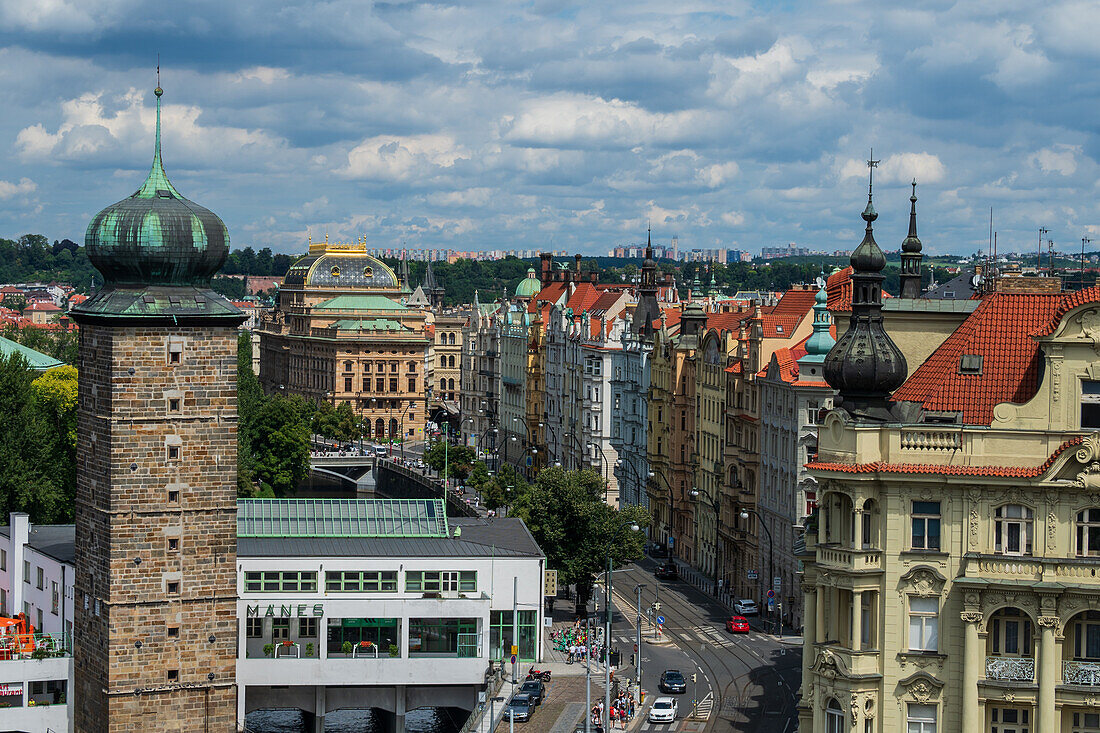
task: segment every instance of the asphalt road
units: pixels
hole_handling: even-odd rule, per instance
[[[659,646],[642,642],[643,687],[658,697],[657,686],[661,671],[678,668],[688,680],[688,692],[673,696],[679,699],[679,718],[685,718],[692,712],[692,699],[700,701],[701,711],[709,714],[705,723],[680,722],[673,726],[642,723],[641,730],[743,732],[766,730],[770,733],[792,731],[797,727],[796,698],[801,676],[801,649],[780,643],[754,630],[748,634],[733,635],[725,631],[725,621],[729,615],[723,607],[684,581],[657,581],[652,573],[655,563],[648,559],[614,572],[613,583],[617,613],[613,615],[612,646],[621,649],[627,663],[633,650],[637,595],[633,587],[643,583],[642,600],[643,611],[654,603],[656,587],[659,583],[660,615],[665,617],[664,638],[675,640],[675,645]],[[697,675],[697,683],[691,683],[691,674]]]

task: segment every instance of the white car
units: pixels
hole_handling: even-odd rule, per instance
[[[734,603],[734,609],[736,613],[743,616],[750,615],[756,615],[760,612],[754,600],[748,599],[740,599]]]
[[[652,723],[671,723],[675,721],[678,710],[678,705],[676,700],[671,697],[659,697],[653,703],[648,714],[648,720]]]

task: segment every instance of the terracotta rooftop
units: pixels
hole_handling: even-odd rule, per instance
[[[790,289],[783,294],[772,310],[772,314],[802,317],[814,306],[816,291],[809,289]]]
[[[831,275],[826,279],[827,306],[830,311],[851,312],[853,288],[851,280],[853,267],[849,266]],[[882,294],[884,299],[893,297],[883,289]]]
[[[1030,478],[1042,475],[1050,468],[1061,453],[1067,449],[1081,444],[1084,436],[1077,436],[1060,445],[1044,463],[1038,466],[961,466],[926,464],[896,464],[881,462],[858,464],[815,462],[807,463],[806,467],[812,470],[831,471],[846,473],[897,473],[978,476],[990,476],[1020,478]]]
[[[1002,402],[1024,403],[1034,396],[1038,388],[1043,359],[1033,335],[1052,330],[1070,308],[1089,302],[1100,302],[1100,289],[1092,288],[1076,293],[1058,293],[1052,294],[996,292],[986,296],[975,310],[908,379],[893,395],[893,401],[921,402],[927,410],[946,411],[961,411],[963,424],[991,425],[994,406]],[[981,365],[970,373],[962,373],[961,360],[964,355],[980,357]]]

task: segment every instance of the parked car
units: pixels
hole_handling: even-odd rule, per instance
[[[742,616],[732,616],[725,622],[726,630],[731,633],[747,633],[751,630],[747,619]]]
[[[649,722],[654,723],[670,723],[674,722],[677,716],[678,708],[678,704],[676,700],[670,697],[659,697],[653,703],[649,711],[648,718]]]
[[[529,720],[534,710],[535,705],[529,694],[517,692],[508,703],[505,710],[505,719],[518,722],[524,722]]]
[[[520,686],[518,692],[529,695],[536,706],[543,702],[545,695],[545,685],[543,681],[539,679],[529,679]]]
[[[650,547],[650,555],[655,558],[668,558],[668,550],[662,543],[652,543]]]
[[[670,693],[682,693],[686,692],[686,681],[682,673],[679,670],[671,669],[662,672],[658,687],[661,692]]]
[[[678,572],[676,566],[672,563],[666,563],[656,567],[655,574],[656,579],[674,580],[678,578]]]
[[[748,599],[740,599],[734,603],[734,609],[736,613],[743,616],[752,615],[756,615],[760,612],[754,600]]]

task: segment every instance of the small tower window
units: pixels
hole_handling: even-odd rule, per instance
[[[168,460],[179,460],[179,446],[175,445],[168,445],[167,448],[167,456]]]
[[[178,639],[180,634],[179,633],[180,631],[179,626],[168,626],[166,629],[166,634],[168,638],[174,639]]]
[[[177,682],[179,679],[179,674],[178,670],[167,670],[167,682]]]
[[[168,344],[167,360],[169,364],[178,364],[182,363],[182,356],[184,345],[183,340],[171,340]]]
[[[172,595],[179,595],[180,585],[178,581],[171,581],[166,583],[166,588],[167,594]]]
[[[169,551],[177,551],[179,547],[179,538],[168,538],[167,543],[167,547]]]
[[[370,266],[366,266],[363,271],[363,276],[369,278],[373,276],[373,268]]]
[[[168,403],[168,408],[170,412],[180,412],[180,404],[181,402],[179,398],[169,398]]]

